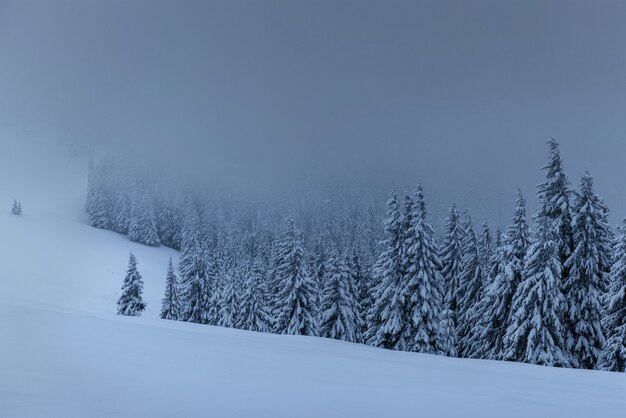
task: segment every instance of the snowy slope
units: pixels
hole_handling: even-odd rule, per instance
[[[130,243],[122,236],[88,227],[82,209],[85,185],[85,162],[55,153],[48,147],[0,156],[0,417],[271,417],[590,417],[622,417],[626,408],[626,375],[599,372],[555,369],[519,364],[454,359],[389,351],[315,338],[268,335],[157,319],[168,259],[175,252],[162,248],[149,248]],[[115,316],[115,300],[124,275],[129,250],[136,254],[144,281],[148,309],[140,319]],[[14,196],[22,201],[25,215],[19,219],[8,214]],[[4,136],[0,129],[0,143],[21,140]],[[15,174],[38,172],[35,176]]]

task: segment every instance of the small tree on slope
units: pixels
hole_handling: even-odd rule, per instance
[[[137,261],[134,255],[131,253],[129,257],[129,261],[127,273],[123,283],[121,294],[117,304],[118,306],[118,315],[133,316],[140,316],[146,306],[142,299],[143,285],[142,277],[141,276],[137,269]]]
[[[621,228],[620,227],[619,235],[614,244],[614,263],[611,269],[610,276],[610,286],[605,299],[605,304],[607,313],[604,319],[604,328],[607,334],[607,339],[599,361],[599,368],[603,370],[619,372],[626,372],[626,221],[625,219]]]
[[[535,243],[529,248],[525,263],[521,282],[516,291],[512,301],[511,315],[504,339],[504,350],[503,359],[552,366],[568,366],[568,360],[564,350],[563,327],[561,320],[561,313],[564,302],[560,284],[561,268],[558,256],[558,248],[554,238],[553,226],[548,218],[543,218],[542,223],[538,225],[537,238]]]
[[[566,263],[569,273],[565,286],[564,293],[568,303],[565,319],[567,330],[566,345],[572,356],[571,360],[574,367],[591,369],[595,367],[605,341],[602,325],[602,318],[604,314],[604,307],[602,303],[602,295],[606,287],[611,255],[609,226],[606,220],[606,210],[602,201],[593,191],[593,179],[587,172],[581,179],[580,191],[576,194],[572,226],[574,234],[575,249]]]
[[[355,287],[350,282],[352,278],[343,259],[339,255],[332,256],[327,264],[328,270],[328,278],[322,296],[322,307],[321,336],[334,339],[353,342],[357,342],[357,336],[359,332],[356,311],[358,307],[354,291]]]
[[[164,297],[162,301],[161,313],[160,314],[161,319],[178,320],[181,312],[181,306],[178,294],[178,281],[174,271],[172,260],[170,256],[166,280],[166,287]]]

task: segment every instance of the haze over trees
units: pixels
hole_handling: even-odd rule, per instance
[[[545,181],[536,190],[539,203],[532,223],[527,217],[526,198],[518,190],[510,225],[503,230],[485,221],[475,228],[472,216],[452,203],[439,234],[431,224],[426,197],[420,185],[411,193],[391,192],[384,213],[377,206],[337,189],[332,199],[302,198],[296,206],[283,203],[236,204],[196,191],[169,190],[151,177],[139,175],[111,157],[90,165],[86,207],[92,226],[124,233],[133,241],[153,246],[164,245],[181,251],[177,271],[170,261],[160,318],[283,334],[317,336],[397,350],[473,358],[516,361],[552,366],[623,371],[626,366],[625,241],[623,228],[616,238],[608,223],[608,207],[595,191],[591,174],[583,173],[577,190],[571,188],[556,141],[550,139]],[[118,306],[119,314],[138,315],[145,308],[141,299],[142,282],[132,255]]]

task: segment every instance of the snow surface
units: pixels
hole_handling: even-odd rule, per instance
[[[0,154],[0,417],[133,417],[469,417],[623,417],[626,406],[626,374],[556,369],[522,364],[456,359],[392,351],[316,338],[272,335],[160,320],[158,316],[169,256],[177,256],[172,250],[140,246],[115,233],[89,228],[82,208],[86,183],[85,160],[68,158],[45,147],[39,151],[31,149]],[[142,318],[117,316],[115,303],[125,272],[129,250],[136,254],[145,283],[144,292],[148,307]],[[24,215],[20,218],[9,215],[14,196],[22,201]],[[0,130],[0,143],[8,150],[19,139],[5,137]]]

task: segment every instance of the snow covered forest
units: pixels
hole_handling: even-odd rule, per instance
[[[428,200],[419,184],[411,194],[391,191],[384,213],[371,198],[335,190],[330,198],[309,197],[279,202],[243,202],[206,192],[167,186],[168,182],[143,172],[113,156],[90,162],[86,208],[92,226],[127,235],[130,240],[150,246],[164,245],[181,252],[177,268],[170,261],[160,318],[282,334],[318,336],[390,349],[456,357],[515,361],[549,366],[626,371],[626,224],[614,231],[609,224],[607,206],[595,190],[591,174],[583,173],[576,188],[570,184],[555,140],[550,140],[544,182],[537,187],[538,209],[529,217],[523,192],[518,193],[510,225],[504,228],[486,222],[475,224],[470,213],[452,203],[443,230],[436,231],[429,216]],[[124,315],[139,315],[145,306],[141,298],[141,261],[131,257],[118,312]]]

